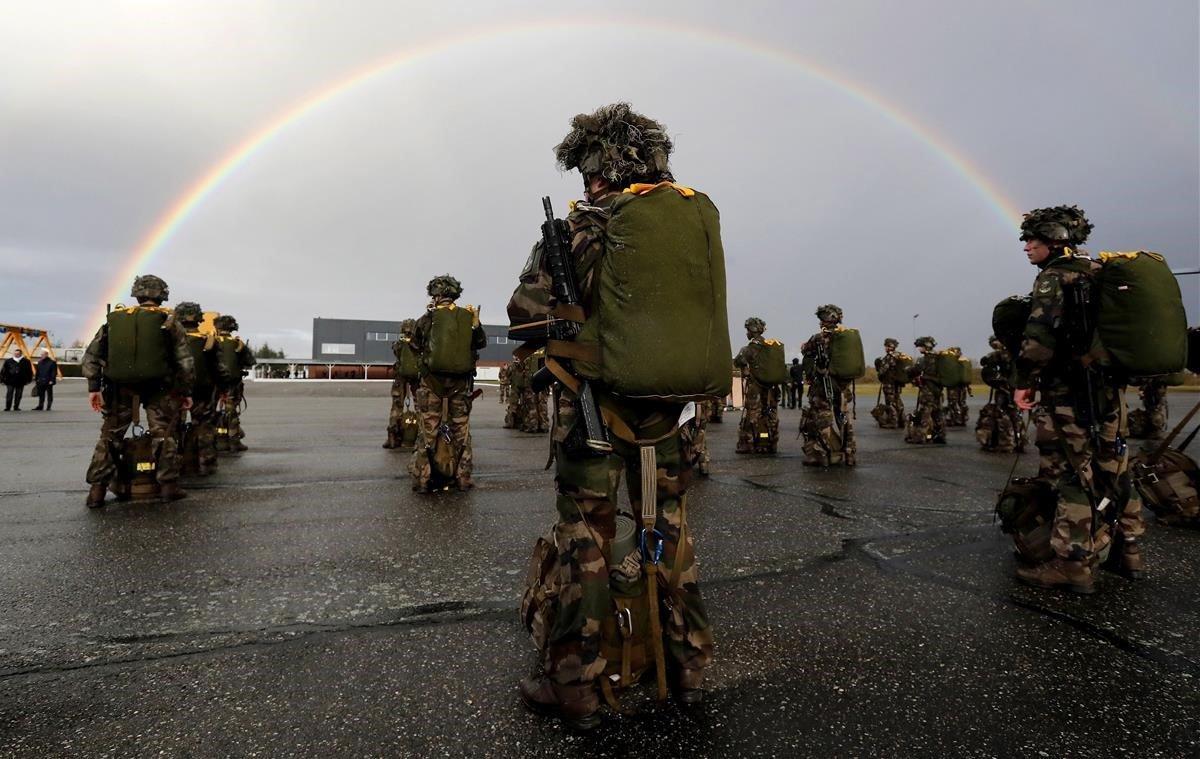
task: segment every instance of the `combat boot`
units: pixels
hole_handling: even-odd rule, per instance
[[[89,492],[85,503],[88,508],[99,508],[104,506],[107,487],[102,483],[95,483],[90,486]]]
[[[187,497],[187,493],[179,486],[177,482],[172,481],[170,482],[161,483],[160,492],[160,500],[167,502],[176,501]]]
[[[1145,567],[1138,542],[1135,538],[1129,538],[1119,537],[1111,548],[1107,559],[1102,565],[1103,569],[1113,572],[1131,580],[1139,580],[1144,578]]]
[[[702,705],[705,693],[703,688],[704,670],[700,669],[678,669],[674,676],[674,694],[680,705],[686,708]]]
[[[242,442],[239,440],[233,443],[232,450],[239,453],[247,451],[248,447]]]
[[[526,707],[538,714],[559,718],[568,728],[581,732],[590,730],[600,725],[599,702],[595,688],[591,685],[581,685],[565,686],[556,684],[546,677],[539,678],[529,677],[521,680],[519,684],[519,693]]]
[[[389,429],[387,433],[387,438],[386,443],[382,444],[382,448],[387,449],[393,449],[399,446],[395,432],[393,430]]]
[[[1080,594],[1091,594],[1095,591],[1092,567],[1082,562],[1056,558],[1048,562],[1033,566],[1018,567],[1016,574],[1019,580],[1035,587],[1050,589],[1059,588]]]

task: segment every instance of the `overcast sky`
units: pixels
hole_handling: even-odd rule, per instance
[[[0,321],[48,328],[65,341],[92,334],[115,273],[186,189],[248,136],[296,103],[386,56],[454,37],[467,38],[389,70],[323,103],[253,153],[185,219],[145,271],[168,279],[173,299],[237,315],[244,335],[308,357],[313,316],[398,320],[421,312],[429,277],[448,271],[464,281],[464,301],[481,304],[485,322],[505,322],[504,307],[541,221],[540,195],[551,194],[560,209],[580,191],[578,175],[558,173],[551,152],[575,114],[621,98],[665,124],[676,142],[673,167],[679,181],[705,190],[720,208],[729,270],[730,322],[736,346],[745,317],[758,314],[792,352],[815,328],[814,307],[832,301],[863,331],[872,356],[889,334],[910,345],[915,329],[976,356],[985,351],[993,303],[1028,289],[1035,273],[1023,256],[1017,230],[974,181],[885,110],[787,60],[788,52],[888,103],[965,159],[1019,209],[1066,203],[1082,205],[1096,227],[1089,250],[1157,249],[1177,268],[1200,267],[1200,12],[1195,0],[1141,2],[830,2],[542,3],[61,2],[4,2],[0,39]],[[1200,275],[1181,278],[1192,324],[1200,320]],[[570,21],[546,31],[533,25],[556,19]]]

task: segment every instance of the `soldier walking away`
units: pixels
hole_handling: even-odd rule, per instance
[[[179,441],[186,452],[190,446],[195,445],[195,472],[204,477],[213,474],[218,466],[216,443],[217,400],[218,388],[226,378],[222,376],[216,334],[201,332],[200,323],[204,317],[201,306],[194,302],[182,302],[175,308],[174,316],[185,331],[194,368],[194,378],[191,390],[190,429],[183,434],[190,439]]]
[[[939,363],[940,355],[935,351],[936,341],[932,336],[921,336],[913,342],[919,353],[917,363],[910,368],[909,373],[918,389],[917,405],[912,414],[907,418],[905,438],[905,442],[913,444],[946,444],[945,427],[942,408],[943,387],[939,379]]]
[[[909,355],[897,350],[899,343],[897,339],[888,337],[884,342],[884,354],[875,360],[875,367],[880,386],[880,400],[872,413],[880,428],[887,429],[903,428],[905,421],[905,408],[902,396],[903,388],[908,381],[908,369],[912,366],[913,360]]]
[[[49,349],[42,348],[41,357],[35,368],[35,392],[38,399],[38,405],[33,409],[39,411],[44,410],[48,411],[52,409],[54,389],[58,376],[58,364],[50,355]]]
[[[787,371],[783,362],[784,350],[782,343],[764,338],[766,323],[758,317],[749,317],[744,324],[749,343],[741,349],[734,359],[734,365],[742,371],[743,406],[735,452],[741,454],[754,453],[775,454],[778,442],[778,409],[781,383],[786,382]]]
[[[1166,430],[1168,413],[1166,395],[1166,383],[1158,379],[1145,379],[1140,382],[1138,393],[1142,408],[1131,411],[1128,419],[1129,437],[1140,439],[1161,439]]]
[[[104,505],[105,491],[118,472],[114,454],[132,421],[136,403],[144,407],[155,456],[154,468],[162,500],[177,500],[187,495],[178,485],[179,465],[176,430],[180,412],[190,409],[194,368],[185,330],[162,304],[168,300],[169,292],[166,282],[153,275],[141,275],[135,279],[131,292],[138,305],[128,308],[118,307],[111,312],[86,349],[81,370],[87,381],[91,408],[103,415],[101,430],[86,477],[90,487],[85,504],[93,509]],[[127,499],[130,493],[123,487],[117,487],[118,499]]]
[[[808,385],[808,404],[803,414],[801,428],[805,441],[802,447],[806,456],[803,464],[807,466],[856,465],[856,442],[853,430],[853,413],[854,397],[851,383],[838,378],[832,368],[834,336],[843,320],[843,311],[837,305],[827,304],[817,308],[815,313],[820,323],[820,330],[809,338],[802,347],[806,372],[805,379]]]
[[[413,491],[431,492],[455,486],[462,492],[473,487],[472,473],[473,463],[469,418],[474,397],[473,386],[479,350],[486,346],[487,340],[475,310],[458,306],[456,302],[462,293],[462,284],[449,274],[432,278],[426,288],[431,300],[426,313],[416,321],[411,344],[421,358],[419,382],[416,393],[416,406],[419,416],[420,436],[410,464]]]
[[[520,400],[520,422],[518,426],[521,432],[540,434],[549,431],[549,417],[547,408],[549,397],[548,389],[535,390],[532,382],[526,382],[521,392],[522,396]],[[539,371],[544,364],[545,358],[544,350],[538,349],[524,361],[524,375],[531,378]]]
[[[249,449],[244,443],[245,433],[241,423],[241,412],[244,405],[244,378],[256,363],[255,357],[243,340],[232,334],[240,328],[237,320],[231,315],[225,314],[217,317],[214,322],[217,338],[222,383],[219,389],[224,412],[224,419],[231,451],[239,453]]]
[[[967,397],[970,391],[969,386],[969,377],[962,376],[963,370],[967,365],[962,356],[961,348],[957,346],[951,346],[945,352],[958,359],[960,372],[955,381],[949,381],[943,377],[942,382],[946,395],[945,422],[947,427],[965,427],[969,420],[969,410],[967,402]]]
[[[701,703],[704,673],[712,658],[713,638],[699,588],[693,541],[686,521],[687,487],[679,426],[688,401],[722,398],[731,391],[724,265],[717,210],[705,194],[674,183],[667,166],[671,143],[663,126],[617,103],[574,118],[571,132],[556,149],[559,167],[582,172],[585,196],[562,222],[550,217],[509,304],[510,334],[529,340],[522,350],[545,343],[547,371],[556,384],[553,432],[558,522],[537,544],[522,604],[522,617],[543,655],[542,674],[521,680],[519,694],[530,709],[560,718],[573,729],[586,730],[598,725],[599,690],[611,706],[619,707],[619,690],[653,671],[660,701],[673,689],[679,703],[691,707]],[[634,515],[619,514],[618,489],[624,474]],[[619,240],[608,237],[610,227],[625,230]],[[621,266],[603,263],[620,256]]]
[[[502,406],[507,404],[508,396],[510,391],[511,385],[509,363],[505,361],[500,367],[498,373],[499,402]]]
[[[391,390],[391,403],[386,441],[381,447],[388,449],[402,447],[404,419],[406,408],[410,402],[414,403],[419,383],[420,358],[413,347],[412,342],[416,321],[412,319],[406,319],[401,322],[399,338],[391,345],[395,361],[393,367],[393,382]]]
[[[799,358],[793,358],[789,370],[788,397],[788,409],[794,409],[801,406],[803,401],[803,389],[804,375],[802,366]]]
[[[710,475],[710,456],[707,445],[706,434],[706,429],[711,413],[707,406],[715,401],[701,401],[696,403],[694,418],[687,423],[680,426],[681,448],[681,457],[687,469],[706,477]]]
[[[523,426],[522,399],[529,380],[525,370],[525,365],[524,361],[514,356],[513,361],[509,364],[508,379],[510,386],[506,401],[506,410],[503,425],[504,429],[519,429]]]
[[[988,341],[993,350],[981,359],[981,377],[990,388],[988,403],[981,409],[976,426],[976,438],[984,451],[1004,453],[1023,452],[1025,443],[1025,425],[1021,417],[1021,413],[1014,403],[1012,394],[1013,360],[1001,341],[993,335]]]
[[[33,370],[30,360],[25,357],[20,349],[14,349],[12,357],[6,359],[0,369],[0,379],[6,387],[5,411],[20,411],[20,406],[25,386],[33,381]]]
[[[1141,496],[1131,486],[1126,442],[1125,411],[1121,390],[1097,365],[1080,360],[1092,347],[1087,293],[1101,265],[1077,249],[1088,239],[1092,226],[1077,206],[1036,209],[1026,214],[1020,230],[1026,256],[1040,270],[1032,288],[1030,313],[1016,361],[1016,405],[1023,410],[1033,409],[1037,393],[1036,442],[1041,457],[1038,479],[1052,483],[1057,497],[1050,538],[1054,558],[1039,564],[1018,566],[1017,577],[1028,584],[1045,588],[1062,588],[1084,594],[1093,592],[1096,569],[1106,548],[1112,543],[1104,567],[1133,580],[1141,577],[1145,568],[1138,541],[1144,531]],[[1113,530],[1106,529],[1115,516]]]

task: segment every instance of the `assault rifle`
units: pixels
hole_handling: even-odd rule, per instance
[[[580,310],[582,306],[575,275],[575,268],[570,256],[569,233],[565,221],[555,218],[549,196],[542,198],[545,220],[541,226],[544,259],[552,281],[552,293],[558,304],[572,310]],[[582,427],[577,424],[564,444],[573,451],[597,455],[606,455],[613,450],[602,420],[590,383],[581,377],[577,394],[577,407]],[[571,341],[580,333],[580,322],[570,319],[553,319],[547,326],[547,339]],[[537,392],[543,392],[555,379],[550,367],[544,366],[536,372],[530,380],[531,387]]]
[[[827,401],[831,404],[837,433],[844,442],[843,432],[845,421],[841,408],[841,398],[840,391],[835,397],[834,384],[829,374],[831,359],[828,352],[825,340],[818,338],[816,347],[818,360],[817,367]]]
[[[1084,277],[1068,288],[1071,299],[1069,318],[1071,328],[1071,349],[1082,358],[1090,350],[1094,335],[1090,315],[1092,306],[1090,282]],[[1093,377],[1094,373],[1103,381],[1102,370],[1094,371],[1089,362],[1080,360],[1080,369],[1084,378],[1086,407],[1084,411],[1086,426],[1093,453],[1088,465],[1094,468],[1095,453],[1099,451],[1102,444],[1098,423],[1099,409]],[[1093,513],[1093,534],[1097,527],[1097,519],[1102,516],[1114,524],[1119,516],[1115,507],[1110,517],[1105,511],[1112,503],[1108,497],[1102,498],[1089,487]],[[1124,447],[1124,441],[1118,436],[1116,443],[1120,447]],[[1094,484],[1095,476],[1089,478]],[[1118,451],[1118,455],[1124,455],[1123,451]]]

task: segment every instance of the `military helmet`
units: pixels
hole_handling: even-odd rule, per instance
[[[565,171],[577,168],[584,176],[601,175],[614,187],[624,187],[636,182],[656,182],[670,179],[669,158],[673,145],[663,125],[633,111],[628,103],[619,102],[601,107],[591,114],[578,114],[571,120],[571,131],[554,149],[558,167]]]
[[[162,303],[167,301],[169,296],[169,289],[167,283],[162,279],[154,275],[139,275],[135,279],[131,289],[131,296],[137,299],[151,299]]]
[[[766,326],[765,321],[757,317],[750,317],[745,322],[744,326],[748,333],[761,334],[765,331]]]
[[[825,304],[816,309],[815,314],[821,322],[826,322],[841,323],[843,316],[843,312],[841,308],[833,304]]]
[[[188,322],[200,322],[203,318],[203,312],[199,303],[194,302],[186,301],[178,304],[173,311],[178,320]]]
[[[935,339],[931,336],[920,336],[914,342],[914,346],[919,347],[924,347],[928,349],[933,349],[937,344]]]
[[[988,339],[989,346],[996,347],[1003,347],[1003,342],[995,335],[991,335]]]
[[[415,330],[416,321],[412,318],[401,320],[400,327],[400,332],[404,335],[411,335]]]
[[[447,274],[432,278],[427,287],[427,293],[432,297],[444,297],[452,300],[458,298],[462,293],[462,285],[457,279]]]
[[[884,341],[885,347],[890,347],[894,348],[898,347],[899,343],[897,339],[888,337]]]
[[[222,315],[214,318],[214,325],[216,329],[223,331],[232,332],[238,330],[239,326],[235,318],[231,315]]]
[[[1040,240],[1050,244],[1059,244],[1078,247],[1086,242],[1093,228],[1082,210],[1076,206],[1059,206],[1032,210],[1024,215],[1021,225],[1021,241]]]

